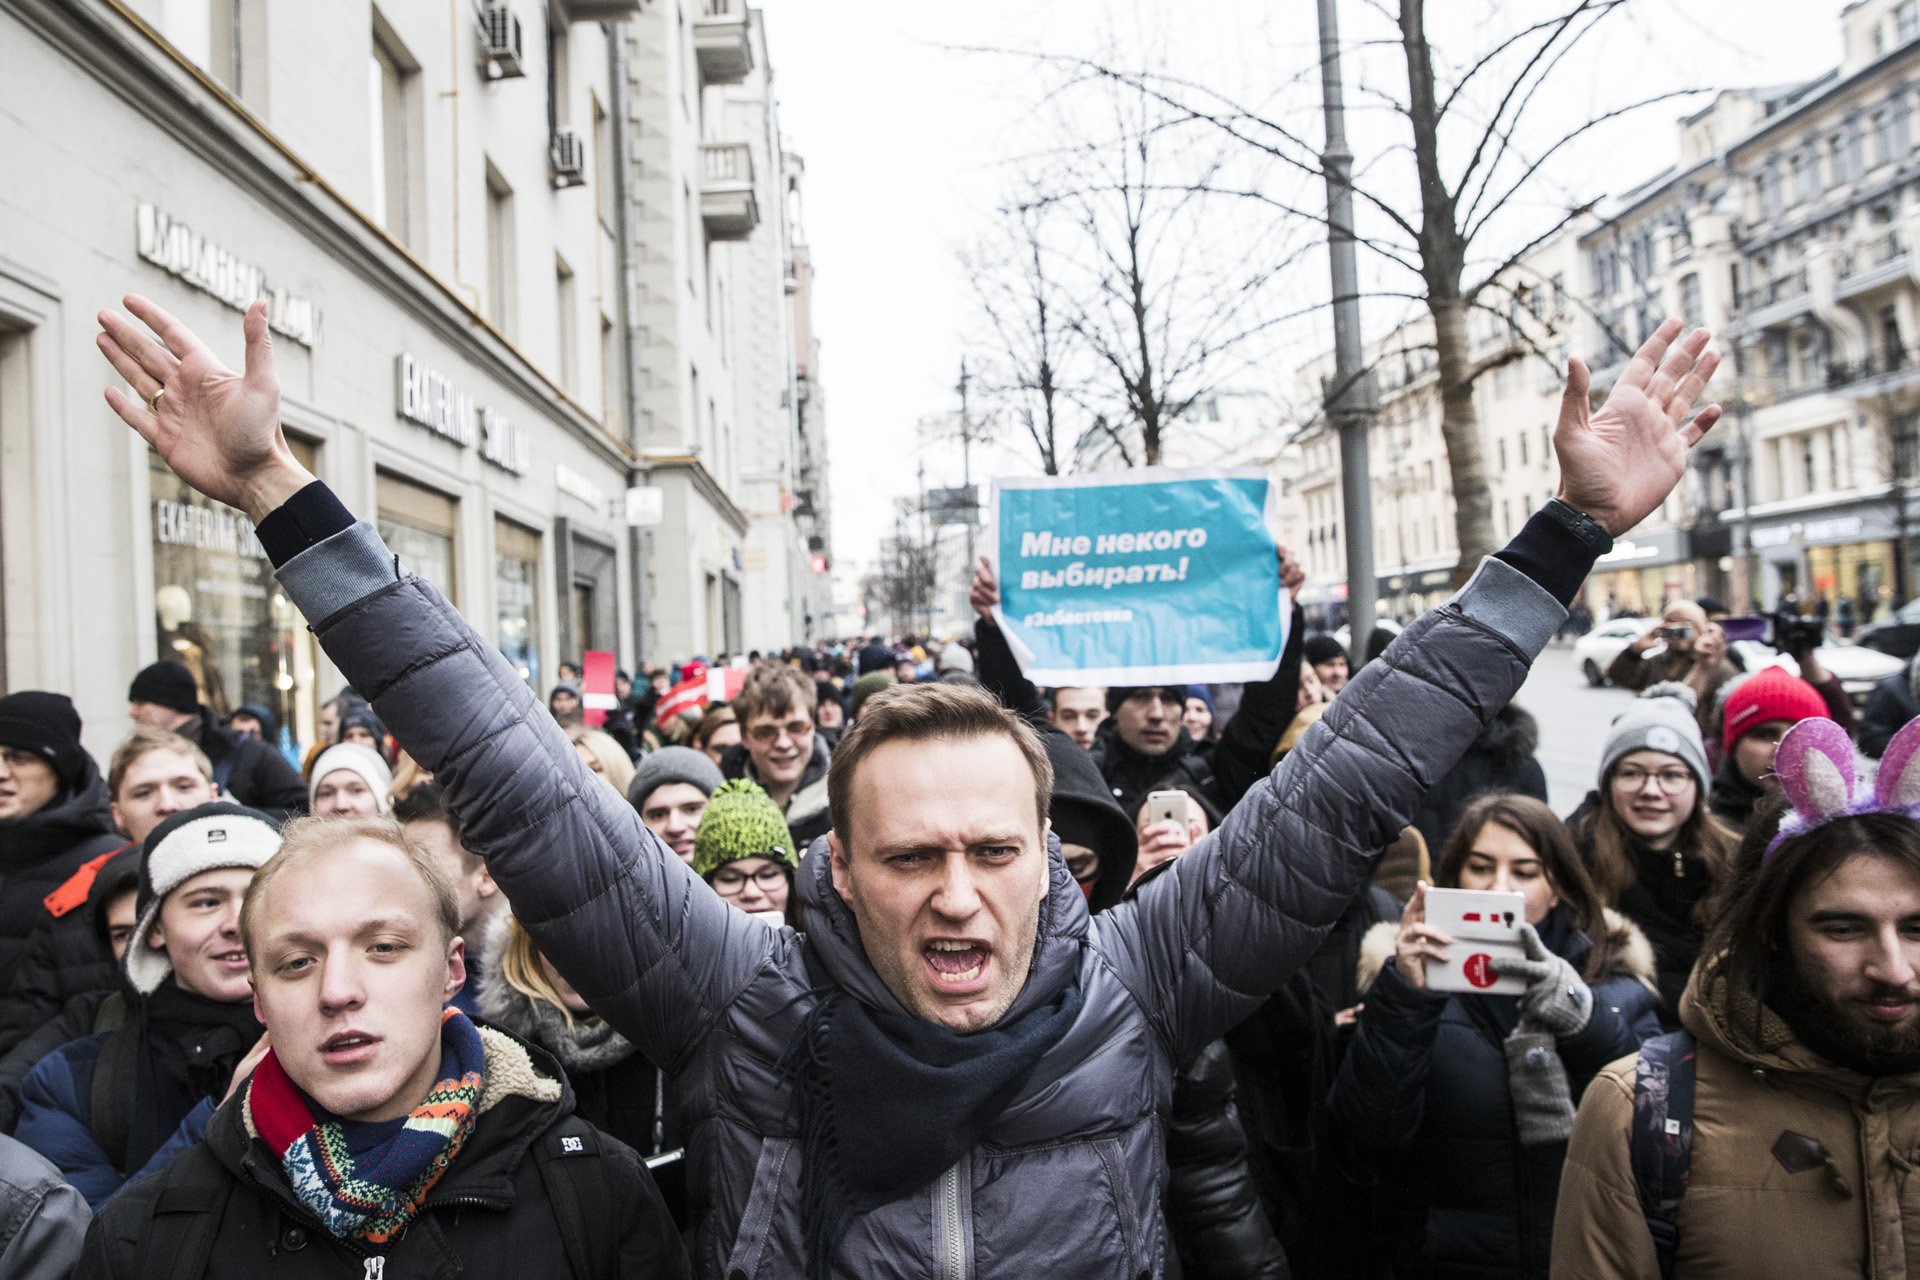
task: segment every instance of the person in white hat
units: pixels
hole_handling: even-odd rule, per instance
[[[387,814],[390,808],[391,769],[377,752],[361,744],[342,742],[326,749],[315,761],[309,786],[309,811],[315,817],[373,816]]]
[[[40,1062],[23,1082],[17,1137],[53,1162],[95,1209],[123,1185],[158,1170],[203,1136],[216,1106],[264,1053],[263,1029],[254,1013],[248,960],[239,932],[240,904],[254,873],[281,847],[279,824],[263,812],[219,801],[179,813],[157,827],[142,848],[137,926],[123,962],[125,985],[115,1010],[124,1021],[61,1047]]]

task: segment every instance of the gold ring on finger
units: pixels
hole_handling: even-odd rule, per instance
[[[145,402],[150,413],[157,413],[160,402],[166,392],[164,386],[155,391]]]

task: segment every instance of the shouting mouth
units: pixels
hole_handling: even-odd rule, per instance
[[[976,940],[936,940],[923,947],[923,957],[936,988],[944,992],[966,994],[984,987],[986,974],[992,958],[991,948]]]

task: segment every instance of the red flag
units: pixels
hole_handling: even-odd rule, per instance
[[[708,704],[707,683],[704,672],[698,678],[686,680],[670,688],[661,698],[657,705],[656,719],[663,727],[675,717],[688,711],[704,709]]]
[[[607,712],[617,708],[618,704],[614,686],[615,656],[611,651],[589,651],[583,654],[582,700],[584,721],[588,726],[598,728],[604,724]]]

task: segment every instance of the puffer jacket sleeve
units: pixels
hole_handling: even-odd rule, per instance
[[[1035,686],[1024,675],[1003,630],[993,620],[981,618],[975,624],[977,675],[982,685],[1007,708],[1037,726],[1051,724],[1046,703]]]
[[[1235,1081],[1232,1061],[1224,1043],[1216,1040],[1176,1077],[1166,1136],[1168,1178],[1165,1205],[1169,1231],[1179,1253],[1184,1280],[1279,1280],[1290,1275],[1287,1260],[1264,1210],[1248,1164],[1248,1143],[1235,1103]]]
[[[1352,681],[1295,749],[1235,807],[1220,826],[1135,897],[1095,920],[1096,942],[1166,1038],[1175,1061],[1186,1061],[1246,1015],[1306,960],[1371,874],[1380,852],[1397,837],[1420,800],[1518,690],[1534,657],[1564,618],[1565,610],[1547,590],[1505,561],[1489,558],[1455,599],[1419,620]]]
[[[22,1087],[22,1113],[15,1136],[53,1163],[96,1211],[125,1181],[93,1136],[82,1114],[81,1094],[92,1078],[82,1081],[68,1052],[57,1052],[47,1057],[26,1077]]]
[[[78,1257],[92,1213],[76,1190],[47,1171],[19,1144],[0,1138],[0,1275],[10,1280],[67,1280]]]
[[[1653,1244],[1639,1200],[1630,1162],[1630,1127],[1632,1123],[1634,1058],[1608,1066],[1585,1093],[1575,1120],[1562,1173],[1554,1221],[1550,1275],[1555,1280],[1643,1280],[1661,1274]]]
[[[1365,1149],[1382,1152],[1404,1151],[1412,1146],[1424,1119],[1425,1094],[1434,1044],[1447,997],[1414,987],[1400,976],[1396,963],[1390,959],[1364,997],[1364,1006],[1356,1020],[1350,1042],[1328,1098],[1333,1122]]]
[[[565,734],[506,660],[429,583],[397,571],[395,558],[363,520],[298,554],[279,568],[280,581],[314,626],[322,647],[408,751],[439,780],[473,851],[481,855],[540,950],[602,1016],[664,1070],[675,1071],[722,1011],[775,957],[793,949],[793,937],[728,906],[641,823],[633,806],[585,768]]]

